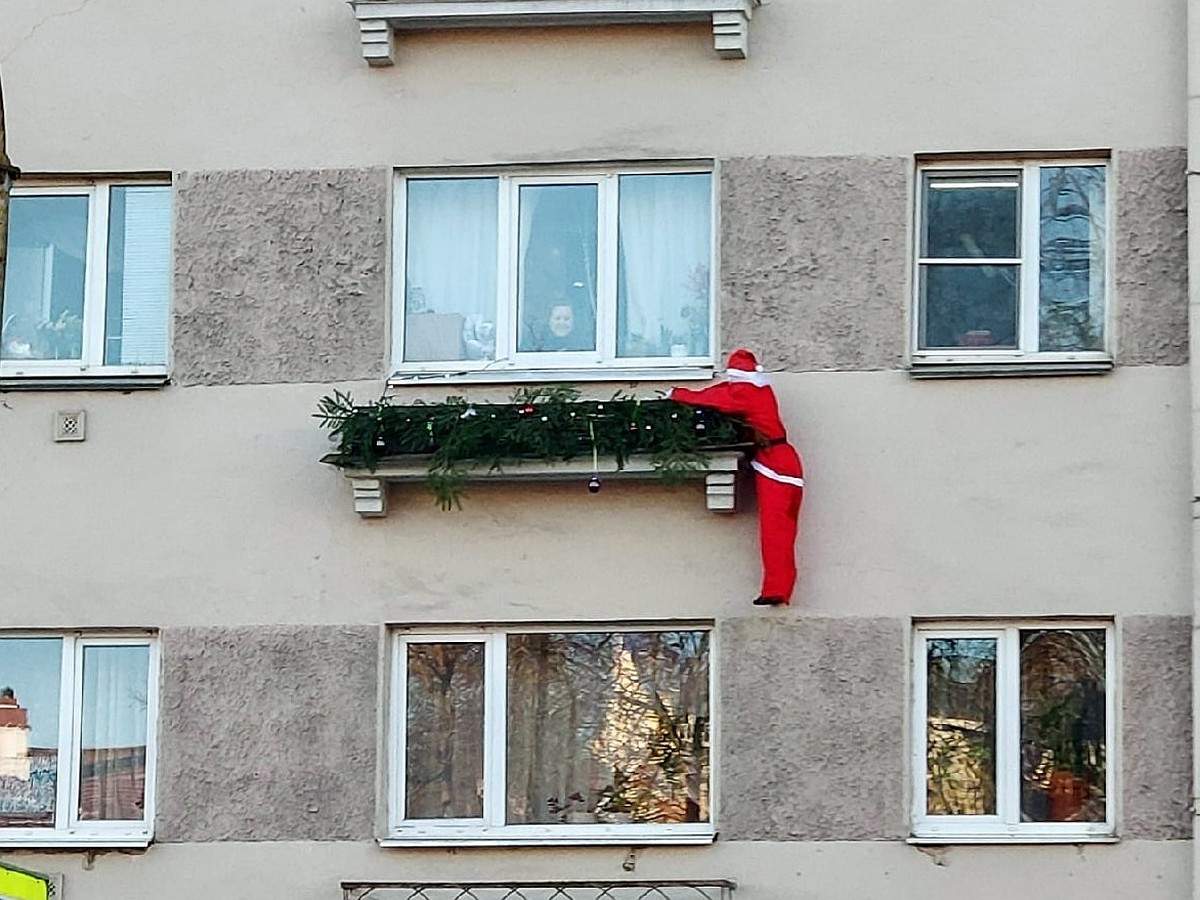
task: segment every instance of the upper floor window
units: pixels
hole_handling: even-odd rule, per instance
[[[88,184],[18,185],[11,196],[6,283],[0,317],[0,375],[45,377],[166,373],[171,246],[171,188],[165,184],[97,182]]]
[[[1114,824],[1112,797],[1113,699],[1113,645],[1111,624],[1077,625],[1031,623],[918,628],[916,635],[914,745],[914,833],[919,837],[966,841],[1004,839],[1075,840],[1112,835]]]
[[[712,366],[713,182],[710,170],[648,169],[637,171],[557,171],[552,174],[409,175],[398,177],[396,211],[397,296],[394,323],[394,363],[399,374],[554,370],[550,377],[615,369],[638,370]]]
[[[150,637],[47,635],[0,636],[0,844],[145,846],[151,838],[157,679],[155,645]]]
[[[919,189],[914,362],[972,362],[1068,361],[1106,358],[1109,295],[1107,274],[1109,247],[1107,166],[1101,161],[1032,161],[1013,166],[974,167],[931,165],[921,168]]]
[[[396,635],[392,713],[392,787],[389,839],[400,842],[441,841],[520,843],[664,843],[712,840],[710,631],[706,628],[545,630],[526,628],[432,634],[404,633]]]

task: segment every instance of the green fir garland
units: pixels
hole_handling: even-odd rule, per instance
[[[338,447],[326,461],[343,468],[374,469],[386,457],[417,455],[429,457],[428,485],[444,510],[460,504],[469,464],[497,471],[506,463],[522,459],[565,460],[594,454],[614,459],[619,469],[633,453],[649,454],[659,475],[668,481],[707,467],[705,452],[738,445],[741,426],[737,419],[711,410],[695,408],[666,399],[642,400],[618,393],[606,401],[579,400],[579,390],[566,384],[518,389],[508,404],[474,403],[455,395],[440,403],[393,404],[387,395],[365,406],[356,405],[348,394],[337,392],[321,399],[317,416]]]

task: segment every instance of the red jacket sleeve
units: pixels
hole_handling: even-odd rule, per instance
[[[669,395],[669,399],[689,405],[710,408],[726,414],[736,414],[744,411],[742,405],[737,400],[729,382],[723,382],[698,390],[677,387],[672,389]]]

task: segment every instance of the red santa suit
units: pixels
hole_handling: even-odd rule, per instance
[[[689,405],[706,407],[737,416],[753,429],[757,448],[751,464],[756,473],[763,577],[761,595],[753,602],[758,605],[786,605],[790,602],[797,576],[794,550],[804,486],[802,462],[796,450],[787,440],[786,431],[779,415],[777,400],[766,375],[750,351],[741,348],[732,353],[727,366],[726,381],[698,390],[674,388],[668,398]]]

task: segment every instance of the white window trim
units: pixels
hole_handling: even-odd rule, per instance
[[[377,841],[383,847],[443,845],[467,846],[602,845],[692,845],[713,843],[716,835],[715,811],[719,808],[719,719],[716,700],[718,646],[717,633],[711,622],[658,622],[641,624],[616,624],[597,622],[545,625],[476,626],[435,630],[408,629],[392,631],[388,748],[387,833]],[[506,806],[507,673],[505,652],[507,635],[539,633],[605,633],[684,630],[709,632],[709,822],[699,823],[671,823],[504,825]],[[443,643],[484,643],[484,816],[478,819],[412,820],[403,818],[405,787],[407,645],[411,643]]]
[[[59,767],[55,808],[56,825],[52,827],[0,828],[0,846],[63,848],[79,846],[98,846],[120,848],[146,847],[152,842],[155,812],[159,666],[159,645],[155,636],[110,635],[91,633],[9,632],[0,634],[0,638],[54,638],[62,641],[62,666],[60,678],[59,723]],[[82,658],[84,649],[90,646],[143,646],[148,647],[146,768],[142,820],[103,821],[78,820],[75,801],[79,787],[82,747]]]
[[[1047,843],[1114,842],[1120,795],[1117,734],[1118,687],[1115,625],[1111,620],[1007,620],[964,624],[917,624],[913,639],[913,713],[911,729],[912,833],[911,843]],[[1055,822],[1037,823],[1020,821],[1019,632],[1026,629],[1105,630],[1105,672],[1106,820],[1102,822]],[[997,815],[990,816],[926,816],[926,727],[927,699],[926,640],[950,638],[997,639],[996,730],[997,737],[996,764]]]
[[[112,187],[141,186],[172,187],[170,179],[154,178],[107,178],[75,182],[67,181],[39,184],[15,184],[11,192],[11,197],[57,196],[86,196],[88,200],[87,251],[83,311],[83,358],[79,360],[0,360],[0,379],[40,379],[52,383],[67,380],[113,378],[164,381],[168,373],[168,365],[105,365],[103,361],[107,302],[109,198]],[[167,328],[166,355],[170,358],[171,329]]]
[[[1104,156],[1066,157],[951,160],[918,164],[915,185],[912,291],[910,325],[911,364],[915,374],[926,368],[933,377],[949,377],[994,367],[993,375],[1017,370],[1030,374],[1069,371],[1076,375],[1111,371],[1115,307],[1113,209],[1114,193],[1112,160]],[[955,173],[971,175],[987,172],[1018,174],[1021,194],[1020,258],[1014,261],[1020,266],[1018,335],[1021,347],[1014,349],[948,348],[920,349],[920,332],[922,311],[921,269],[928,262],[944,260],[921,255],[925,212],[923,181],[926,173]],[[1106,169],[1105,186],[1105,349],[1101,351],[1032,351],[1038,340],[1038,306],[1039,210],[1040,190],[1027,190],[1029,184],[1040,185],[1039,169],[1058,166],[1102,166]]]
[[[714,164],[706,163],[647,166],[527,166],[498,169],[459,169],[407,170],[394,173],[392,261],[393,268],[391,368],[390,387],[437,380],[483,383],[577,381],[701,380],[711,378],[716,360],[718,245],[718,174]],[[710,176],[709,354],[691,357],[616,358],[617,186],[620,175],[704,174]],[[497,360],[403,362],[406,292],[407,181],[431,178],[499,178],[497,286]],[[566,353],[520,353],[512,336],[517,325],[517,275],[512,246],[520,220],[515,197],[520,185],[539,184],[597,184],[598,190],[597,291],[597,350]],[[499,354],[511,345],[512,356],[501,358]]]

